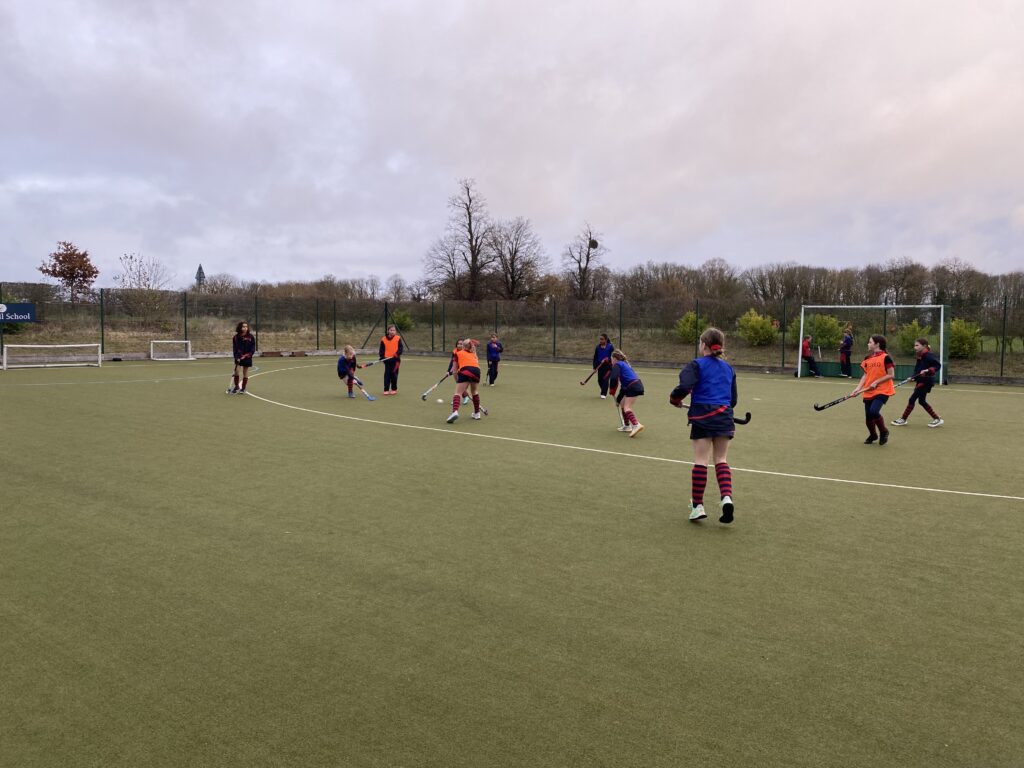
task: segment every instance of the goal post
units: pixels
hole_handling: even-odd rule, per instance
[[[102,347],[98,342],[88,344],[39,345],[19,344],[7,344],[3,346],[2,363],[3,370],[19,368],[102,366]]]
[[[854,326],[855,340],[851,361],[859,360],[865,352],[865,339],[874,334],[886,335],[888,343],[888,351],[897,364],[896,379],[906,378],[913,373],[913,364],[901,363],[898,357],[906,358],[908,352],[897,349],[897,337],[900,329],[916,321],[929,341],[942,366],[938,381],[939,385],[948,383],[948,355],[950,314],[947,306],[940,304],[891,304],[887,305],[801,305],[799,332],[796,340],[797,358],[796,377],[803,376],[802,358],[800,353],[803,337],[808,334],[815,335],[816,315],[829,315],[837,319],[843,328],[848,322]],[[854,361],[855,379],[860,377],[859,369]],[[817,342],[812,340],[812,348],[816,348]]]
[[[195,359],[192,355],[191,341],[187,340],[151,340],[150,345],[150,359],[162,361],[186,361]]]

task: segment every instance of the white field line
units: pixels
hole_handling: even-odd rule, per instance
[[[216,374],[210,373],[202,375],[117,380],[44,382],[25,383],[11,382],[3,382],[0,387],[44,387],[67,386],[104,385],[113,385],[143,383],[156,383],[200,380],[226,377],[230,379],[232,375],[232,369],[227,369]],[[250,367],[250,373],[260,371],[259,366]]]
[[[692,466],[693,462],[671,458],[648,456],[616,451],[488,434],[457,431],[451,428],[438,428],[343,415],[306,408],[276,401],[257,395],[250,391],[247,396],[265,403],[291,410],[327,417],[378,425],[439,433],[448,435],[486,439],[552,448],[687,466]],[[984,493],[856,480],[773,471],[732,467],[732,471],[779,477],[923,492],[1018,501],[1024,502],[1024,497],[1018,496]],[[296,367],[260,372],[262,376],[311,366],[297,366]]]

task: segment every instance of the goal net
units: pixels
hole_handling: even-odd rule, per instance
[[[94,366],[98,367],[102,365],[101,345],[97,343],[90,344],[44,345],[7,344],[3,346],[2,364],[3,370],[18,368],[43,367]]]
[[[867,353],[866,342],[871,335],[879,334],[887,338],[887,351],[896,365],[895,379],[900,380],[911,376],[916,361],[913,346],[914,340],[920,337],[928,339],[932,352],[939,358],[942,368],[937,383],[947,384],[947,369],[950,316],[948,306],[929,304],[925,305],[801,305],[798,329],[795,323],[790,327],[797,337],[788,339],[789,344],[797,349],[796,362],[801,363],[800,350],[804,336],[811,335],[811,351],[823,376],[841,376],[839,349],[845,327],[851,326],[854,340],[850,356],[852,379],[859,379],[862,372],[858,364]],[[796,376],[800,377],[808,374],[806,363],[797,366]]]
[[[151,360],[178,361],[193,360],[191,342],[187,340],[151,340],[150,345],[150,356]]]

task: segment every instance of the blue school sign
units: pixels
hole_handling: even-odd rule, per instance
[[[25,322],[36,322],[36,308],[34,303],[18,303],[6,304],[0,303],[0,322],[4,323]]]

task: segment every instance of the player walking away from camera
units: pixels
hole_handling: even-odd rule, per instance
[[[609,375],[609,391],[616,396],[616,402],[621,412],[623,425],[619,427],[619,431],[628,432],[631,438],[635,437],[646,428],[639,422],[633,410],[633,405],[637,397],[644,396],[644,388],[642,382],[629,363],[624,353],[620,350],[614,350],[611,355],[612,364]],[[621,384],[621,391],[615,394]]]
[[[853,325],[848,323],[843,332],[843,337],[839,349],[839,358],[840,362],[841,376],[847,378],[852,378],[851,359],[853,343]]]
[[[810,374],[817,378],[822,376],[817,366],[816,361],[811,351],[811,346],[812,336],[805,335],[802,342],[801,353],[802,360],[807,363]]]
[[[889,398],[895,394],[894,378],[895,366],[892,359],[886,352],[887,341],[884,335],[872,335],[867,342],[868,354],[860,364],[863,374],[857,386],[851,394],[862,392],[865,411],[865,421],[869,431],[865,444],[871,444],[877,441],[881,445],[885,445],[889,438],[889,432],[880,411]]]
[[[937,357],[932,353],[927,339],[922,337],[917,339],[914,344],[915,355],[917,359],[915,365],[915,388],[912,393],[901,417],[892,421],[892,425],[901,426],[907,424],[908,418],[917,403],[933,418],[927,425],[932,428],[944,425],[944,420],[937,414],[926,400],[934,385],[941,364]]]
[[[734,506],[731,469],[727,459],[728,448],[735,431],[733,412],[738,400],[735,372],[723,358],[725,338],[721,330],[711,327],[702,332],[699,345],[700,356],[686,365],[679,374],[679,384],[670,395],[670,404],[678,408],[683,408],[683,399],[690,395],[688,422],[691,428],[690,438],[693,443],[695,460],[691,473],[691,496],[689,521],[697,522],[707,517],[703,502],[708,476],[709,461],[713,461],[720,494],[721,515],[719,521],[726,524],[733,523]]]
[[[381,338],[378,351],[380,360],[384,360],[384,395],[396,395],[401,353],[405,350],[402,339],[398,334],[396,326],[389,325],[385,335]]]
[[[490,339],[487,345],[488,381],[489,386],[494,386],[498,375],[498,368],[503,350],[503,346],[499,340],[496,334],[491,334]]]
[[[473,339],[464,339],[461,347],[454,352],[454,367],[456,371],[456,383],[455,392],[452,399],[452,412],[446,420],[447,424],[453,423],[459,418],[459,409],[467,392],[471,398],[474,410],[472,418],[476,420],[487,414],[487,410],[481,407],[478,386],[481,379],[481,375],[477,353],[479,342]]]
[[[235,335],[232,340],[232,346],[234,362],[233,381],[233,386],[227,390],[228,394],[245,394],[250,370],[253,358],[256,351],[256,341],[250,330],[249,324],[245,321],[237,323]],[[240,383],[240,371],[242,379]]]
[[[337,371],[339,379],[344,380],[347,386],[348,398],[356,398],[353,390],[356,379],[354,371],[363,366],[358,365],[354,348],[350,345],[346,345],[343,349],[343,354],[338,358]]]
[[[611,367],[611,358],[614,351],[614,347],[606,333],[599,334],[599,341],[595,349],[592,368],[597,372],[597,380],[600,390],[600,397],[603,399],[607,397],[608,392]]]

